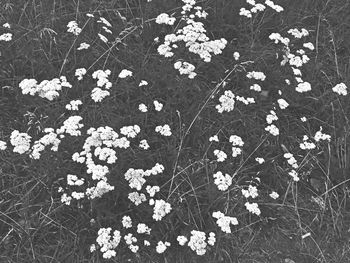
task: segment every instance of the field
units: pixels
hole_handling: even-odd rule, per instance
[[[350,0],[98,0],[2,0],[0,6],[0,262],[87,263],[107,262],[224,263],[350,263],[350,103],[348,87],[350,83]]]

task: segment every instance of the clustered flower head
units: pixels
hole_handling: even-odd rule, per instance
[[[212,58],[212,55],[216,55],[221,54],[227,43],[226,39],[223,38],[215,40],[210,40],[206,34],[206,30],[202,22],[195,21],[195,18],[206,18],[207,14],[200,6],[195,6],[196,1],[183,0],[184,5],[182,8],[182,18],[185,22],[187,26],[180,28],[173,34],[166,35],[163,44],[159,45],[158,49],[158,53],[166,57],[172,57],[174,54],[173,49],[178,48],[178,43],[183,41],[189,52],[199,55],[202,60],[206,62],[210,62]],[[174,67],[179,70],[180,74],[186,74],[189,78],[193,78],[197,75],[194,71],[195,67],[191,64],[187,62],[178,62],[175,63]],[[163,24],[173,25],[177,19],[171,18],[166,14],[161,14],[156,18],[156,23]]]
[[[198,255],[204,255],[206,252],[207,243],[206,240],[206,236],[205,232],[198,231],[196,230],[192,230],[190,239],[188,243],[188,246]]]
[[[153,211],[153,215],[152,218],[157,221],[163,220],[162,219],[163,217],[171,212],[172,209],[171,204],[170,204],[163,200],[155,200],[154,203]]]
[[[66,77],[62,76],[59,78],[55,78],[49,81],[50,80],[44,80],[39,85],[35,79],[26,79],[22,80],[19,84],[19,86],[22,90],[23,95],[24,94],[30,94],[31,96],[38,95],[43,98],[45,98],[51,101],[59,96],[59,92],[57,91],[61,91],[63,86],[64,87],[70,88],[73,86],[67,81]]]
[[[166,124],[162,126],[156,126],[155,131],[155,132],[159,133],[164,136],[168,136],[167,137],[172,135],[172,133],[169,125],[167,124]]]
[[[219,100],[221,104],[217,105],[215,107],[219,113],[223,113],[224,111],[229,112],[233,110],[235,105],[235,96],[231,90],[226,90],[223,95],[220,96]]]
[[[252,18],[252,15],[256,13],[264,11],[266,8],[267,5],[269,7],[278,13],[283,11],[284,9],[280,5],[274,4],[274,2],[270,0],[266,0],[265,3],[265,5],[260,3],[256,3],[256,1],[254,0],[246,0],[246,1],[251,7],[250,9],[242,8],[241,7],[239,15],[244,16],[248,18]]]
[[[79,27],[77,22],[73,20],[73,21],[68,22],[67,27],[67,29],[68,27],[67,32],[69,32],[77,36],[81,33],[82,29]]]
[[[82,104],[81,100],[71,100],[70,103],[65,106],[66,109],[71,111],[75,111],[79,110],[79,105],[83,105]]]
[[[251,213],[255,214],[259,216],[261,213],[260,209],[259,208],[257,203],[252,203],[246,202],[245,205],[246,209]]]
[[[58,138],[58,134],[53,131],[55,130],[51,128],[47,128],[43,131],[46,133],[43,137],[36,141],[34,143],[31,149],[30,157],[34,159],[40,159],[41,153],[45,148],[47,146],[52,145],[51,150],[54,151],[58,151],[58,147],[61,142],[62,141]]]
[[[223,232],[227,233],[231,233],[231,231],[230,224],[234,225],[238,225],[238,221],[236,217],[225,216],[225,214],[219,211],[215,211],[217,212],[213,212],[212,216],[218,220],[216,222]]]
[[[97,87],[94,88],[91,93],[91,98],[96,102],[100,102],[106,97],[110,95],[110,93],[108,90],[112,87],[112,83],[108,80],[108,78],[111,73],[112,72],[108,69],[104,71],[102,70],[98,70],[94,72],[93,71],[92,77],[93,79],[97,79]],[[105,90],[104,90],[101,88],[105,88]]]
[[[226,191],[232,184],[232,176],[228,175],[230,174],[226,174],[224,175],[220,170],[213,175],[214,179],[214,182],[217,186],[220,191]]]
[[[1,35],[0,36],[0,41],[4,41],[7,42],[12,40],[12,35],[13,37],[12,33],[5,33]]]
[[[334,92],[340,95],[346,96],[347,94],[347,87],[344,83],[340,83],[338,84],[332,88],[333,92]]]
[[[77,68],[75,71],[75,76],[76,76],[78,80],[82,80],[84,75],[87,73],[86,69],[84,68]]]
[[[98,236],[96,240],[97,244],[100,246],[100,250],[103,254],[103,258],[108,259],[112,258],[112,257],[116,256],[116,252],[115,250],[119,244],[121,240],[121,238],[120,231],[116,230],[113,233],[113,238],[111,235],[111,230],[113,230],[110,227],[106,228],[101,228],[98,232]]]
[[[216,149],[215,151],[214,149],[214,154],[217,158],[218,163],[219,162],[222,162],[226,160],[227,156],[227,154],[223,151]]]
[[[258,191],[256,186],[249,185],[248,188],[249,189],[243,189],[241,190],[244,197],[246,198],[253,197],[251,198],[256,198],[258,195]]]
[[[6,150],[7,146],[6,142],[5,141],[1,141],[0,139],[0,151],[2,151]]]
[[[26,133],[21,133],[17,130],[13,130],[15,131],[12,131],[10,138],[11,145],[14,146],[13,152],[18,152],[16,153],[22,154],[26,152],[30,149],[31,136],[30,136]]]

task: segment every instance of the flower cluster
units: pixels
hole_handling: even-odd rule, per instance
[[[162,219],[163,217],[171,212],[172,208],[170,204],[163,200],[155,200],[154,202],[150,202],[150,205],[154,204],[153,210],[153,214],[152,218],[157,221],[163,220]]]
[[[162,126],[156,126],[155,131],[155,132],[159,133],[164,136],[168,136],[167,137],[172,135],[172,133],[169,125],[167,124],[166,124]]]
[[[238,147],[243,147],[244,143],[241,137],[236,135],[231,135],[229,139],[229,142],[232,143],[232,157],[236,157],[242,153],[242,149]]]
[[[61,141],[58,137],[57,139],[58,134],[56,134],[52,128],[46,128],[44,131],[46,134],[41,138],[37,141],[35,141],[31,149],[30,157],[34,159],[40,159],[41,153],[45,148],[47,146],[52,145],[51,150],[54,151],[58,151],[58,147]]]
[[[104,70],[98,70],[93,73],[92,76],[93,79],[97,79],[97,87],[94,88],[91,93],[91,98],[96,102],[100,102],[106,97],[110,95],[110,93],[108,90],[112,87],[112,83],[108,80],[108,78],[111,73],[111,71],[107,69],[108,70],[102,71]],[[104,86],[105,90],[102,89]]]
[[[13,130],[15,131],[12,131],[10,138],[11,145],[14,146],[13,152],[18,152],[16,153],[22,154],[26,152],[30,149],[31,136],[30,136],[26,133],[21,133],[17,130]]]
[[[229,112],[233,110],[235,105],[235,96],[231,90],[226,90],[223,95],[220,96],[219,100],[221,104],[216,105],[216,107],[215,107],[219,113],[223,113],[224,111]]]
[[[243,189],[241,190],[244,197],[246,198],[253,197],[251,198],[256,198],[258,195],[258,191],[256,186],[249,185],[248,188],[249,189]]]
[[[184,42],[189,52],[199,55],[201,59],[206,62],[210,62],[212,58],[212,54],[216,55],[221,54],[227,43],[226,39],[223,38],[215,40],[210,40],[206,34],[206,30],[202,22],[195,21],[195,18],[206,18],[207,14],[200,6],[195,6],[196,1],[183,0],[184,4],[182,12],[182,20],[184,20],[187,25],[179,29],[173,34],[169,34],[165,36],[164,43],[158,47],[158,53],[166,57],[172,57],[174,54],[173,49],[179,48],[177,43]],[[175,63],[174,67],[179,70],[180,74],[187,74],[189,78],[193,78],[197,75],[194,72],[195,67],[191,64],[187,62],[178,62]],[[166,14],[160,14],[155,21],[160,24],[166,24],[173,25],[177,19],[171,18]]]
[[[81,100],[71,100],[73,101],[69,101],[71,102],[65,106],[66,109],[71,111],[75,111],[79,110],[79,105],[83,105],[82,104]]]
[[[231,233],[231,231],[230,224],[234,225],[238,225],[238,221],[236,217],[225,216],[225,214],[219,211],[215,211],[217,212],[213,212],[212,216],[218,220],[216,222],[223,232],[227,233]]]
[[[232,176],[231,176],[228,174],[223,175],[223,174],[220,170],[213,175],[214,179],[215,186],[216,184],[218,188],[220,191],[226,191],[232,184]]]
[[[260,209],[259,208],[257,203],[252,203],[246,202],[245,205],[246,209],[251,213],[255,214],[259,216],[261,213]]]
[[[266,8],[267,5],[269,7],[278,13],[283,11],[284,9],[280,5],[274,4],[274,2],[270,0],[266,0],[265,3],[265,5],[260,3],[256,3],[256,1],[254,0],[246,0],[246,1],[251,7],[250,9],[242,8],[241,7],[239,15],[244,16],[248,18],[252,18],[252,15],[256,13],[264,11]]]
[[[23,95],[24,94],[29,94],[32,96],[36,95],[36,94],[43,98],[45,98],[51,101],[59,96],[58,90],[59,91],[64,87],[70,88],[73,86],[67,81],[66,77],[62,76],[59,78],[55,78],[49,81],[50,80],[44,80],[39,85],[35,79],[26,79],[22,80],[19,84],[19,86],[22,90]]]
[[[112,258],[112,257],[116,256],[116,252],[115,250],[119,244],[121,240],[121,238],[120,231],[116,230],[113,233],[113,238],[111,235],[111,230],[113,230],[109,227],[110,228],[101,228],[98,232],[98,236],[96,240],[97,244],[100,246],[100,250],[103,254],[103,258],[108,259]]]
[[[67,31],[68,32],[73,34],[77,36],[81,33],[82,29],[79,27],[77,22],[73,20],[73,21],[68,22],[67,27],[68,28]]]
[[[340,95],[346,96],[347,94],[347,87],[344,83],[340,83],[338,84],[332,88],[333,92],[334,92]]]

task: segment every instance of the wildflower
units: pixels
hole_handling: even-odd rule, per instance
[[[238,146],[243,147],[244,143],[241,137],[236,135],[231,135],[229,139],[229,142],[232,143],[233,146]]]
[[[188,239],[184,236],[179,236],[177,237],[177,241],[178,241],[180,246],[183,246],[187,243]]]
[[[216,222],[219,227],[220,227],[223,232],[227,233],[231,233],[231,231],[230,224],[234,225],[238,225],[238,221],[237,218],[228,216],[225,216],[222,212],[218,211],[215,212],[213,212],[212,216],[218,220]]]
[[[6,150],[7,147],[6,142],[0,140],[0,151],[2,151]]]
[[[110,92],[106,90],[102,90],[101,88],[97,87],[92,90],[91,95],[92,100],[94,100],[96,102],[100,102],[106,97],[110,95]]]
[[[148,110],[146,105],[142,103],[140,104],[139,105],[138,109],[142,112],[147,112]]]
[[[256,157],[255,160],[260,164],[264,163],[265,162],[264,158],[258,157]]]
[[[22,154],[26,152],[30,149],[31,136],[30,136],[26,133],[21,133],[17,130],[13,130],[15,131],[12,131],[10,138],[11,145],[14,146],[13,152],[18,152],[16,153]]]
[[[122,221],[122,223],[123,227],[127,229],[132,227],[132,221],[130,217],[128,216],[123,216]]]
[[[174,25],[174,24],[176,20],[177,19],[173,17],[169,17],[169,15],[165,13],[163,13],[158,15],[155,22],[158,24]]]
[[[220,191],[226,191],[232,184],[232,177],[228,174],[223,175],[223,174],[220,170],[213,175],[214,179],[215,186],[216,184],[218,188]]]
[[[137,233],[142,234],[146,234],[150,235],[151,229],[152,228],[150,228],[145,224],[143,223],[139,223],[137,226]]]
[[[12,40],[12,33],[5,33],[1,35],[0,36],[0,41],[6,41],[7,42]]]
[[[271,198],[276,199],[279,197],[278,193],[274,191],[272,191],[269,195]]]
[[[219,113],[223,113],[225,111],[229,112],[233,110],[234,108],[235,102],[234,97],[235,99],[235,95],[230,90],[226,90],[223,95],[219,98],[219,100],[221,104],[216,106],[215,108],[217,109]]]
[[[242,153],[242,149],[237,147],[232,147],[232,157],[234,157],[234,158],[241,154]]]
[[[221,162],[225,161],[226,157],[227,159],[227,154],[224,152],[217,149],[215,151],[214,149],[214,154],[217,158],[218,163],[219,162]]]
[[[249,185],[248,189],[247,190],[245,189],[240,190],[242,191],[243,196],[245,196],[245,198],[250,198],[248,197],[256,198],[258,195],[258,191],[256,187],[256,186]]]
[[[134,125],[132,126],[125,126],[120,129],[120,133],[128,137],[129,138],[135,138],[140,131],[141,131],[139,126],[138,125]]]
[[[200,231],[192,230],[190,239],[188,243],[188,245],[192,250],[196,252],[197,255],[204,255],[206,252],[207,243],[206,242],[206,237],[205,233]]]
[[[146,190],[150,197],[154,197],[155,194],[160,191],[160,190],[159,186],[153,186],[147,185],[146,188]]]
[[[333,92],[334,92],[340,95],[346,96],[347,94],[347,87],[344,83],[340,83],[338,84],[332,88]]]
[[[209,245],[214,246],[215,242],[216,242],[215,233],[214,232],[210,232],[209,234],[208,241],[207,241]]]
[[[131,202],[132,202],[137,206],[146,201],[147,200],[145,195],[142,192],[141,194],[137,192],[131,192],[133,193],[129,193],[128,198]]]
[[[310,91],[311,89],[311,87],[310,83],[306,82],[301,82],[303,83],[299,83],[296,88],[296,91],[301,93]]]
[[[79,110],[78,106],[81,105],[82,105],[82,104],[81,100],[71,100],[73,101],[69,101],[71,102],[65,106],[66,109],[71,111],[75,111]]]
[[[118,77],[121,78],[131,77],[132,76],[132,72],[126,69],[124,69],[119,73]]]
[[[81,33],[82,29],[80,28],[79,27],[76,21],[70,21],[67,25],[68,29],[67,32],[69,32],[77,36]]]
[[[159,102],[158,102],[156,99],[153,103],[156,111],[161,111],[163,107],[163,104]]]
[[[79,68],[75,70],[75,77],[76,75],[78,80],[82,80],[84,75],[85,75],[87,71],[86,70],[85,68]]]
[[[168,242],[159,241],[157,244],[156,248],[156,252],[160,254],[164,253],[168,246],[169,247],[171,244]]]
[[[172,209],[171,205],[163,200],[155,200],[155,202],[153,210],[153,216],[152,216],[154,220],[159,221],[166,215],[169,214]]]
[[[143,86],[148,85],[148,82],[144,80],[141,80],[140,84],[139,82],[139,87]]]
[[[272,122],[278,120],[278,118],[275,112],[276,111],[270,110],[270,115],[269,113],[266,117],[266,121],[268,124],[272,124]]]
[[[211,136],[209,139],[209,142],[216,141],[214,142],[219,142],[218,136],[217,135],[213,135],[215,136]]]
[[[286,109],[289,105],[287,101],[281,98],[282,99],[278,99],[277,101],[279,105],[280,108],[282,109]]]
[[[246,76],[248,77],[246,78],[253,79],[264,81],[266,78],[265,74],[263,72],[259,72],[253,71],[252,72],[248,72]]]
[[[5,28],[10,28],[10,24],[8,23],[4,23],[2,26]]]
[[[84,42],[82,43],[81,43],[77,49],[78,50],[88,49],[90,46],[90,45]]]
[[[261,90],[262,90],[260,85],[256,84],[252,84],[254,85],[250,86],[250,90],[255,90],[253,91],[261,92]]]
[[[280,135],[279,134],[279,129],[273,124],[270,125],[265,128],[266,132],[267,131],[274,136]]]
[[[151,147],[149,145],[147,141],[147,140],[144,139],[140,141],[139,146],[141,148],[146,150]]]
[[[234,58],[237,62],[239,60],[240,56],[239,52],[234,52],[233,55]]]
[[[252,203],[246,202],[245,205],[246,209],[250,212],[259,216],[261,213],[260,209],[259,208],[257,203]]]
[[[162,126],[157,126],[155,129],[156,132],[159,133],[164,136],[171,136],[172,134],[171,130],[168,124],[166,124]]]

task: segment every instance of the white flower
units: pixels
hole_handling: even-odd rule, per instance
[[[289,105],[289,103],[285,100],[281,98],[282,99],[278,99],[277,101],[279,105],[280,108],[282,109],[286,109]]]
[[[298,182],[300,179],[298,176],[298,174],[295,170],[291,170],[288,174],[292,177],[294,181]]]
[[[141,130],[139,126],[138,125],[135,125],[131,126],[125,126],[120,129],[120,133],[128,137],[129,138],[135,138]]]
[[[260,85],[256,84],[252,84],[254,85],[250,86],[250,90],[255,90],[253,91],[261,92],[261,90],[262,90]]]
[[[232,177],[228,174],[223,175],[223,174],[220,170],[213,175],[214,179],[214,182],[217,186],[220,191],[226,191],[232,184]]]
[[[0,151],[2,151],[6,150],[7,146],[6,142],[0,140]]]
[[[82,29],[80,28],[79,27],[76,21],[70,21],[67,25],[68,29],[67,32],[69,32],[77,36],[81,33]]]
[[[153,103],[156,111],[161,111],[163,107],[163,104],[156,100],[155,99]]]
[[[214,135],[209,138],[209,142],[216,141],[214,142],[219,142],[218,136],[216,135]]]
[[[329,141],[331,140],[331,136],[326,134],[322,133],[322,127],[320,127],[320,130],[316,132],[315,136],[314,137],[315,141],[319,142],[321,140],[325,140]]]
[[[162,13],[158,15],[155,22],[158,24],[162,24],[173,25],[175,23],[176,19],[177,18],[171,17],[169,17],[169,15],[165,13]]]
[[[278,120],[278,118],[275,112],[276,111],[270,110],[270,115],[269,113],[266,117],[266,121],[268,124],[272,124],[272,122]]]
[[[215,212],[213,212],[212,216],[218,220],[216,222],[219,227],[220,227],[223,232],[227,233],[231,233],[231,231],[230,224],[234,225],[238,225],[238,221],[237,218],[228,216],[225,216],[222,212],[218,211]]]
[[[133,192],[128,194],[128,199],[132,202],[137,206],[146,201],[147,200],[145,195],[142,192],[141,194],[137,192]]]
[[[165,215],[169,214],[172,209],[171,205],[163,200],[155,200],[153,211],[153,215],[152,218],[157,221],[160,221]]]
[[[258,157],[256,157],[255,160],[260,164],[264,163],[265,162],[264,158]]]
[[[252,203],[246,202],[245,205],[247,210],[251,213],[255,214],[259,216],[261,213],[261,212],[259,208],[257,203]]]
[[[232,143],[233,146],[238,146],[243,147],[244,143],[241,137],[236,135],[231,135],[229,139],[229,142]]]
[[[270,197],[274,199],[276,199],[280,196],[279,195],[277,192],[273,191],[271,191],[273,192],[269,194]]]
[[[122,223],[123,227],[127,229],[132,227],[132,221],[130,217],[128,216],[123,216],[122,221]]]
[[[241,154],[242,153],[242,149],[237,147],[232,147],[232,157],[234,157],[234,158]]]
[[[106,97],[110,95],[110,92],[106,90],[102,90],[101,88],[97,87],[92,90],[91,95],[92,100],[94,100],[96,102],[100,102]]]
[[[10,28],[10,24],[8,23],[4,23],[2,26],[5,28]]]
[[[197,255],[204,255],[206,252],[207,243],[206,242],[206,237],[205,233],[200,231],[192,230],[190,239],[188,243],[188,245],[192,250],[196,252]]]
[[[31,136],[30,136],[26,133],[21,133],[17,130],[13,130],[15,131],[12,131],[10,138],[11,145],[14,146],[13,152],[18,152],[16,153],[22,154],[26,152],[30,149]]]
[[[0,36],[0,41],[6,41],[7,42],[12,40],[12,33],[5,33],[1,35]]]
[[[307,118],[306,117],[302,117],[299,119],[303,122],[306,122],[307,120]]]
[[[248,189],[243,189],[241,190],[244,197],[246,198],[253,197],[251,198],[256,198],[258,195],[258,191],[256,186],[249,185]]]
[[[150,228],[145,224],[143,223],[139,223],[137,226],[137,233],[142,234],[146,234],[150,235],[151,229],[152,228]]]
[[[177,241],[178,241],[180,246],[183,246],[187,243],[188,239],[184,236],[179,236],[177,237]]]
[[[66,109],[71,111],[75,111],[79,110],[79,105],[83,105],[82,104],[81,100],[71,100],[73,101],[69,101],[71,102],[65,106]]]
[[[334,87],[332,89],[334,92],[340,95],[346,96],[347,94],[347,87],[344,83],[340,83],[338,84]]]
[[[227,156],[228,155],[224,152],[220,150],[216,149],[215,151],[214,149],[214,154],[217,158],[218,163],[219,162],[222,162],[226,160]]]
[[[236,61],[239,60],[240,56],[239,52],[235,52],[234,51],[233,56]]]
[[[164,253],[168,246],[169,248],[170,244],[171,243],[167,242],[159,241],[157,244],[156,248],[156,252],[160,254]]]
[[[270,125],[265,128],[266,132],[267,131],[274,136],[280,135],[279,134],[279,129],[273,124]]]
[[[221,104],[220,105],[216,105],[216,108],[219,113],[223,113],[225,111],[229,112],[233,110],[234,108],[235,102],[234,97],[235,99],[235,95],[230,90],[226,90],[223,95],[220,96],[219,100]]]
[[[154,197],[155,194],[160,191],[160,187],[158,186],[153,186],[147,185],[146,188],[147,193],[151,196],[149,197]]]
[[[76,49],[79,50],[87,49],[91,46],[90,45],[84,42],[82,43],[81,43],[79,47]]]
[[[87,71],[86,70],[85,68],[79,68],[75,70],[75,77],[76,75],[78,80],[82,80],[84,75],[85,75]]]
[[[155,129],[156,132],[159,133],[164,136],[171,136],[172,134],[170,127],[168,124],[163,125],[165,126],[157,126]]]
[[[144,139],[140,141],[139,146],[141,148],[147,150],[149,147],[150,149],[150,147],[146,139]]]
[[[126,69],[124,69],[119,73],[118,77],[121,78],[131,77],[132,76],[132,72]]]
[[[148,85],[148,82],[144,80],[141,80],[140,84],[139,82],[139,87],[143,86]]]
[[[208,241],[207,241],[209,245],[214,246],[216,241],[215,234],[214,232],[210,232],[209,234]]]
[[[252,72],[248,72],[246,76],[248,77],[246,78],[253,79],[251,78],[258,80],[264,81],[266,78],[265,74],[263,72],[259,72],[253,71]]]

